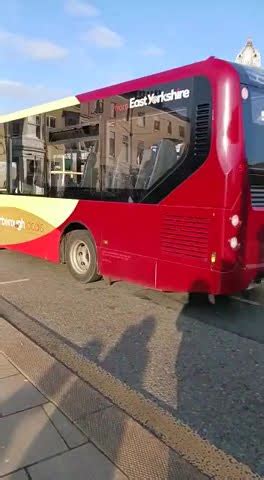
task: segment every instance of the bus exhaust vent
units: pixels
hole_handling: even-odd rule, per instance
[[[197,105],[196,110],[196,124],[194,140],[194,156],[197,160],[201,161],[205,159],[208,155],[210,144],[210,104],[206,103]]]
[[[161,254],[166,256],[183,257],[206,261],[208,260],[208,246],[209,224],[210,220],[206,218],[194,217],[184,217],[172,215],[166,215],[163,221],[161,232]]]
[[[251,198],[252,206],[255,208],[259,207],[263,208],[264,206],[264,186],[262,185],[251,185],[250,192],[251,190]]]

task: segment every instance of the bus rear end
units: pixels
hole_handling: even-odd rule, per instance
[[[213,91],[212,138],[211,149],[206,163],[196,176],[198,180],[200,173],[202,189],[198,192],[200,198],[206,192],[208,196],[207,216],[211,217],[208,233],[208,260],[211,272],[200,269],[199,281],[189,284],[188,291],[202,291],[217,295],[228,295],[240,292],[264,280],[264,70],[215,60],[210,71],[210,79]],[[189,187],[195,192],[195,178],[191,178]],[[199,231],[199,222],[196,229]]]
[[[237,66],[241,83],[241,96],[243,112],[244,140],[245,153],[247,168],[247,187],[244,193],[245,197],[246,209],[244,236],[244,271],[245,281],[249,284],[261,281],[264,277],[264,70],[254,68]]]

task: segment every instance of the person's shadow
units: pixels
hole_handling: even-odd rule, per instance
[[[148,365],[149,355],[148,344],[155,330],[155,318],[149,315],[139,323],[131,326],[124,332],[119,340],[109,352],[101,360],[100,358],[102,347],[99,340],[94,340],[83,348],[78,349],[78,353],[90,359],[113,376],[123,382],[133,386],[139,392],[143,385],[144,374]]]
[[[84,403],[83,390],[85,382],[79,379],[73,380],[72,373],[63,366],[55,362],[52,366],[47,369],[38,381],[38,387],[44,394],[48,392],[49,398],[55,399],[59,409],[65,413],[72,409],[76,416],[71,419],[78,424],[81,419],[95,436],[90,439],[100,442],[99,446],[113,463],[120,467],[123,449],[124,438],[127,432],[127,415],[121,411],[117,411],[116,417],[113,413],[114,404],[111,408],[99,403],[94,406],[95,410],[88,412]],[[116,344],[101,361],[99,357],[103,349],[100,341],[95,340],[88,342],[82,347],[77,350],[79,354],[92,356],[99,366],[107,370],[124,382],[129,378],[133,377],[135,383],[139,388],[143,383],[144,375],[149,359],[148,343],[151,338],[155,328],[155,318],[150,315],[137,324],[127,329]],[[28,445],[21,453],[18,467],[27,467],[27,459],[32,458],[32,446]],[[16,436],[16,431],[21,427],[18,423],[9,432],[9,438],[5,440],[7,451],[12,443],[12,439]],[[106,480],[113,480],[117,478],[114,466],[108,468]],[[40,436],[45,432],[41,431],[34,438],[34,448],[43,441]],[[85,478],[78,476],[80,472],[76,471],[76,478]],[[5,411],[5,405],[1,404],[2,410]],[[124,466],[128,463],[125,455]],[[91,478],[87,473],[85,480]],[[63,463],[63,454],[59,459]],[[53,415],[51,414],[50,419],[53,423]],[[46,432],[47,423],[43,428]],[[77,406],[80,401],[80,410]],[[109,418],[107,414],[111,410]],[[17,395],[22,395],[19,391]]]

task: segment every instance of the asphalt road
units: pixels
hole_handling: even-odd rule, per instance
[[[193,429],[203,438],[248,466],[255,472],[264,476],[264,293],[261,288],[250,292],[242,299],[221,299],[213,306],[203,304],[189,305],[185,295],[164,294],[119,282],[109,287],[102,281],[92,285],[80,285],[73,280],[64,266],[49,264],[40,260],[0,250],[0,316],[8,317],[16,306],[29,316],[34,325],[42,325],[60,348],[67,345],[74,349],[80,357],[94,362],[123,384],[126,384]],[[15,323],[15,317],[8,319]]]

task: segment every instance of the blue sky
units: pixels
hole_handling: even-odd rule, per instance
[[[214,55],[218,57],[233,60],[249,36],[253,38],[254,43],[264,57],[264,0],[223,0],[217,3],[210,0],[189,0],[185,2],[174,0],[161,1],[155,0],[90,0],[11,0],[5,1],[0,20],[0,113],[8,112],[54,99],[91,90],[95,88],[193,62]]]

